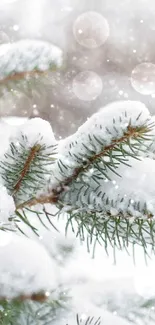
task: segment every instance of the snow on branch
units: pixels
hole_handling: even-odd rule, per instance
[[[56,145],[56,141],[50,125],[49,123],[45,121],[38,118],[28,121],[16,130],[10,139],[10,147],[7,151],[2,160],[0,165],[0,169],[2,180],[7,188],[9,192],[14,198],[16,202],[24,195],[25,198],[34,195],[46,184],[48,175],[50,174],[50,169],[54,159]]]
[[[21,79],[29,75],[36,73],[43,73],[48,70],[57,68],[61,67],[63,61],[63,57],[61,49],[47,42],[39,40],[29,40],[20,40],[16,42],[12,43],[4,44],[0,45],[0,83],[4,84],[3,83],[8,80],[14,80]]]
[[[154,123],[147,108],[142,103],[129,101],[112,103],[89,118],[78,130],[75,134],[57,143],[50,127],[47,122],[36,119],[29,121],[16,132],[10,139],[10,146],[1,165],[1,176],[4,183],[15,202],[17,220],[26,223],[38,235],[36,228],[32,226],[31,221],[27,216],[30,210],[34,211],[41,222],[45,223],[42,218],[52,219],[52,215],[48,207],[54,204],[57,210],[56,215],[61,216],[65,211],[66,219],[66,232],[70,225],[79,237],[84,240],[86,231],[88,235],[87,242],[91,243],[93,239],[104,242],[106,249],[107,243],[120,248],[127,247],[129,243],[140,243],[145,247],[146,243],[154,246],[154,235],[155,227],[154,223],[155,207],[154,190],[155,186],[154,179],[154,160],[145,156],[153,141]],[[22,232],[22,228],[17,222],[17,226]],[[38,125],[35,132],[33,128]],[[76,225],[75,230],[72,222]]]
[[[48,193],[40,196],[22,204],[17,208],[22,208],[25,206],[32,206],[38,203],[54,203],[60,200],[67,202],[67,201],[76,206],[79,201],[76,194],[83,196],[83,189],[86,193],[84,197],[89,198],[90,203],[86,202],[87,206],[93,204],[94,206],[94,197],[90,197],[90,192],[98,196],[96,189],[98,189],[103,196],[103,183],[101,187],[101,182],[106,182],[110,179],[109,173],[118,174],[117,170],[120,164],[128,165],[128,161],[129,157],[136,158],[141,147],[146,141],[150,139],[149,133],[152,127],[149,112],[143,104],[135,102],[123,103],[111,105],[91,117],[73,136],[61,141],[58,145],[58,158],[52,168],[51,187]],[[74,198],[75,204],[70,196],[70,193]],[[81,208],[84,205],[80,202]],[[63,193],[65,197],[62,198]]]

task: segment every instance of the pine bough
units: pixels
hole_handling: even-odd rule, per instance
[[[149,111],[142,103],[131,101],[125,101],[108,105],[92,116],[71,136],[60,141],[56,140],[49,122],[37,118],[30,120],[23,125],[12,130],[5,153],[0,158],[0,222],[1,236],[0,241],[4,247],[0,252],[0,298],[7,310],[9,298],[15,304],[18,297],[17,310],[18,316],[18,303],[29,300],[39,303],[46,300],[58,285],[53,264],[50,257],[35,240],[27,238],[27,229],[33,231],[35,235],[39,236],[38,222],[47,228],[48,223],[54,228],[54,222],[56,218],[65,220],[66,235],[70,228],[81,241],[87,241],[88,249],[91,245],[95,246],[98,241],[107,252],[110,244],[113,248],[126,249],[131,245],[142,245],[146,256],[150,249],[154,252],[155,234],[155,167],[154,163],[155,153],[155,118],[151,117]],[[54,67],[60,67],[62,63],[62,52],[51,45],[40,41],[21,41],[16,44],[8,44],[0,47],[0,82],[2,83],[26,77],[34,73],[41,73],[49,70]],[[87,318],[86,324],[100,324],[100,319]],[[82,325],[81,320],[77,316],[77,324]],[[29,252],[27,260],[23,252]],[[36,262],[35,258],[38,253],[40,259]]]
[[[51,211],[54,205],[56,209],[56,214],[59,218],[65,214],[66,220],[66,231],[69,226],[73,227],[83,241],[86,235],[89,243],[95,239],[102,243],[107,250],[108,244],[127,247],[129,243],[142,244],[145,250],[148,244],[154,249],[154,216],[155,212],[154,179],[154,151],[155,147],[154,138],[154,122],[145,106],[141,103],[128,101],[109,105],[95,114],[82,125],[75,134],[63,140],[57,142],[50,126],[47,122],[38,118],[30,120],[13,132],[7,149],[1,160],[1,229],[19,229],[24,222],[34,229],[28,217],[29,210],[37,214],[42,223],[47,216],[52,223]]]
[[[41,91],[43,83],[49,83],[49,75],[52,71],[61,70],[64,64],[63,53],[61,49],[54,45],[42,40],[25,39],[12,43],[8,43],[0,45],[0,93],[2,97],[6,98],[6,93],[14,97],[18,96],[18,92],[30,95],[33,95],[33,90],[38,88],[38,91]]]

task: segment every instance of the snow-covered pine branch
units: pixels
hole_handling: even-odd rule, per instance
[[[116,104],[106,108],[102,111],[94,115],[73,135],[68,138],[63,140],[58,143],[58,158],[53,166],[51,178],[50,182],[51,190],[49,188],[49,195],[43,195],[27,203],[23,203],[20,207],[29,206],[39,203],[51,203],[59,200],[62,193],[65,193],[65,198],[69,192],[67,189],[69,187],[74,197],[76,203],[77,201],[76,192],[81,193],[78,188],[79,184],[83,185],[84,183],[87,188],[91,188],[91,193],[95,183],[99,189],[100,180],[106,182],[110,179],[108,173],[112,172],[118,176],[117,169],[121,163],[128,165],[128,159],[131,157],[136,158],[139,154],[142,145],[145,141],[150,139],[150,135],[148,135],[152,128],[149,112],[144,105],[136,102],[127,102],[119,104],[116,108]],[[74,184],[74,180],[77,185],[77,189],[73,189],[70,185]],[[91,203],[86,202],[88,211],[88,205],[91,206]],[[91,187],[89,181],[90,177],[92,181]]]
[[[0,45],[0,83],[3,84],[8,80],[14,80],[21,79],[32,74],[37,73],[43,73],[48,70],[53,69],[60,68],[62,64],[63,60],[63,55],[61,49],[47,42],[39,40],[33,40],[22,40],[12,43],[4,44]]]
[[[73,231],[83,240],[87,239],[88,245],[97,239],[107,251],[109,243],[115,248],[126,246],[132,241],[134,245],[141,243],[146,254],[148,243],[153,249],[155,238],[155,227],[154,216],[155,212],[154,185],[154,160],[152,156],[154,141],[154,120],[145,106],[139,102],[124,102],[111,104],[94,115],[72,136],[59,142],[55,139],[50,123],[40,119],[32,119],[17,127],[13,128],[5,154],[1,154],[1,177],[0,182],[6,198],[5,202],[7,221],[11,229],[16,230],[17,234],[12,232],[1,234],[0,255],[0,299],[3,303],[10,299],[16,302],[16,298],[20,301],[31,300],[40,303],[48,297],[47,303],[51,304],[59,298],[57,290],[59,273],[56,265],[47,252],[34,240],[22,236],[20,232],[27,234],[27,229],[40,236],[39,230],[54,220],[54,215],[64,219],[66,230],[71,226]],[[23,310],[23,304],[20,308],[23,314],[23,320],[32,319],[32,325],[39,316],[44,320],[53,321],[54,310],[47,304],[47,311],[43,316],[37,305],[31,306],[31,317],[27,309]],[[84,321],[74,317],[72,322],[72,314],[71,324],[83,325],[91,323],[100,324],[100,319],[90,317]],[[5,216],[3,206],[0,212],[0,218],[1,222]],[[51,240],[52,247],[56,236]],[[122,320],[122,325],[128,322]],[[113,317],[111,323],[116,322]],[[67,323],[70,325],[70,318]]]
[[[25,124],[21,126],[16,130],[14,130],[12,135],[10,138],[10,145],[8,149],[1,162],[0,167],[1,175],[4,184],[7,188],[10,194],[14,199],[17,205],[20,200],[32,198],[37,193],[46,186],[47,182],[51,172],[52,165],[54,161],[56,153],[56,141],[53,132],[49,123],[39,118],[35,118],[31,120],[28,120]],[[42,134],[40,131],[42,129],[47,131]]]
[[[66,221],[66,230],[70,224],[83,241],[88,234],[88,242],[91,243],[93,239],[102,240],[107,248],[108,243],[121,247],[128,246],[129,242],[144,244],[151,244],[154,248],[154,234],[155,230],[154,217],[155,212],[154,185],[154,161],[150,156],[154,141],[154,120],[150,115],[148,110],[142,103],[131,101],[125,101],[108,105],[95,114],[79,128],[77,132],[68,138],[57,142],[48,123],[39,119],[33,119],[22,126],[10,136],[10,146],[1,161],[1,174],[2,182],[15,200],[17,221],[22,220],[37,233],[36,227],[32,227],[32,222],[27,216],[30,209],[35,212],[41,222],[46,216],[51,223],[52,215],[51,211],[53,203],[57,208],[56,215],[61,216],[65,211]],[[20,223],[16,225],[20,230]]]

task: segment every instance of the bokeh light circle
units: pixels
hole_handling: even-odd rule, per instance
[[[155,94],[155,64],[149,62],[145,62],[145,63],[138,64],[133,70],[131,74],[131,83],[133,88],[138,92],[143,95],[150,95]]]
[[[93,49],[99,47],[105,43],[109,36],[110,31],[109,30],[109,26],[108,22],[102,15],[98,13],[93,11],[89,11],[84,13],[77,17],[77,18],[74,23],[73,28],[73,33],[76,40],[79,44],[87,48]]]
[[[103,87],[102,79],[96,73],[92,71],[83,71],[76,75],[76,76],[73,81],[73,91],[76,96],[81,100],[86,101],[90,101],[94,100],[101,94]]]

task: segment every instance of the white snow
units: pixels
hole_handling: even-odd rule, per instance
[[[49,122],[46,121],[40,118],[37,117],[26,121],[25,123],[20,125],[21,126],[16,127],[15,131],[10,139],[11,142],[11,139],[14,143],[15,139],[20,142],[21,141],[21,137],[23,136],[27,138],[27,145],[30,147],[34,146],[37,143],[41,144],[39,145],[55,146],[56,144],[56,142],[52,128]]]
[[[105,324],[108,325],[132,325],[132,323],[130,322],[128,322],[120,317],[112,314],[112,313],[106,311],[102,311],[98,308],[94,308],[94,306],[93,305],[89,305],[86,303],[84,308],[81,309],[86,309],[86,313],[82,312],[81,314],[79,311],[78,316],[79,314],[80,325],[85,325],[88,318],[89,316],[91,320],[91,318],[94,317],[90,324],[90,319],[88,323],[88,324],[95,325]],[[59,321],[57,320],[51,323],[54,325],[65,325],[63,324],[72,325],[77,325],[76,317],[76,313],[73,313],[68,315],[68,314]],[[100,316],[100,322],[98,321],[97,323],[97,321]]]
[[[52,222],[59,232],[52,227],[43,215],[41,217],[45,225],[49,227],[49,231],[46,230],[34,214],[30,212],[29,220],[39,231],[40,236],[39,241],[46,249],[49,253],[53,261],[55,261],[59,269],[59,284],[64,293],[71,298],[68,303],[69,309],[61,318],[60,320],[56,319],[55,324],[61,325],[63,321],[69,325],[74,324],[76,320],[75,316],[77,312],[81,315],[89,316],[93,315],[96,319],[101,315],[101,325],[106,321],[106,324],[114,325],[117,324],[129,324],[117,315],[118,308],[126,317],[133,310],[135,313],[136,305],[136,299],[141,297],[139,296],[140,288],[140,281],[137,281],[138,271],[141,275],[142,279],[146,279],[141,283],[144,297],[148,297],[147,289],[148,287],[148,282],[145,275],[147,271],[142,250],[137,246],[135,250],[137,266],[134,266],[132,256],[132,247],[128,246],[129,255],[124,252],[119,252],[116,248],[116,258],[117,264],[113,265],[113,251],[111,247],[108,247],[109,256],[106,255],[104,247],[97,245],[94,260],[91,254],[87,252],[87,243],[80,244],[78,239],[76,239],[70,227],[67,233],[67,239],[64,235],[65,231],[65,219],[61,215],[58,221],[56,217],[50,216]],[[38,239],[26,225],[20,225],[28,236],[38,241]],[[116,306],[116,310],[115,314],[108,312],[108,302],[110,299]],[[48,205],[47,209],[53,216],[56,212],[55,207]],[[152,272],[149,281],[149,285],[152,281],[152,292],[155,289],[153,284],[154,272]],[[127,306],[129,298],[133,301],[131,308]],[[152,261],[148,261],[149,266]]]
[[[4,155],[5,154],[8,149],[9,151],[10,138],[13,136],[14,132],[17,132],[17,126],[22,125],[27,121],[27,118],[23,118],[17,117],[12,116],[12,117],[1,118],[0,121],[0,138],[3,139],[3,146],[1,143],[0,148],[0,159],[3,159]],[[19,133],[19,128],[18,131]]]
[[[103,216],[110,211],[114,216],[121,212],[125,215],[130,214],[136,217],[147,218],[144,214],[145,208],[149,214],[155,215],[155,161],[149,158],[140,158],[140,161],[133,158],[128,159],[129,166],[122,164],[117,168],[118,175],[110,171],[108,172],[108,176],[110,180],[105,182],[105,180],[101,173],[99,174],[101,178],[96,184],[92,178],[84,178],[86,185],[82,187],[79,183],[76,187],[72,186],[68,196],[67,190],[65,196],[67,202],[79,207],[80,209],[81,201],[83,206],[87,209],[94,210],[94,198],[95,200],[95,204],[99,211],[102,211]],[[80,192],[77,200],[77,194],[80,190]],[[94,170],[94,175],[98,173]],[[109,201],[107,204],[106,202],[108,197]],[[85,193],[87,186],[87,193]]]
[[[70,298],[67,304],[68,309],[62,316],[60,320],[57,319],[51,323],[60,325],[65,324],[71,325],[76,323],[76,315],[77,313],[83,317],[83,321],[87,316],[94,316],[96,320],[101,315],[101,325],[105,323],[112,325],[119,324],[126,325],[129,323],[117,315],[114,315],[107,310],[107,302],[109,297],[113,297],[114,301],[125,298],[129,292],[133,297],[136,293],[133,277],[134,273],[134,268],[132,258],[128,259],[126,258],[126,254],[120,256],[118,251],[118,265],[113,265],[113,258],[108,258],[103,248],[99,246],[97,248],[95,259],[91,259],[91,254],[87,252],[86,242],[82,246],[77,238],[76,240],[75,237],[70,228],[65,238],[65,219],[62,215],[59,219],[50,217],[52,222],[58,228],[59,232],[52,228],[44,216],[40,216],[47,227],[50,227],[48,232],[41,224],[36,216],[32,213],[29,214],[29,221],[39,229],[40,238],[38,239],[34,234],[25,224],[21,225],[22,228],[28,236],[40,242],[40,244],[44,246],[50,255],[51,259],[55,262],[58,268],[59,279],[58,279],[60,287],[66,296],[69,296]],[[47,206],[47,210],[54,214],[56,211],[55,207]],[[144,265],[143,257],[141,252],[139,252],[139,259],[142,266]],[[122,266],[122,258],[126,263]],[[110,248],[109,252],[112,257],[112,252]],[[119,295],[118,290],[120,292],[120,299]]]
[[[63,77],[59,77],[58,86],[54,87],[56,95],[52,92],[52,102],[54,97],[58,103],[62,103],[58,109],[66,112],[67,107],[66,122],[63,120],[63,128],[70,132],[71,128],[71,117],[75,125],[86,116],[90,116],[90,112],[95,111],[102,102],[106,103],[112,100],[123,98],[130,98],[145,101],[150,109],[154,110],[154,95],[150,96],[140,95],[139,90],[144,94],[148,88],[154,88],[154,83],[145,84],[142,90],[140,86],[145,83],[142,79],[143,76],[139,76],[137,92],[131,85],[131,71],[140,63],[154,61],[154,43],[155,21],[154,17],[155,7],[155,1],[139,0],[123,0],[119,1],[109,0],[86,1],[72,0],[30,0],[24,1],[0,0],[0,7],[4,7],[4,3],[14,3],[10,7],[6,5],[6,10],[2,10],[1,17],[4,22],[3,28],[12,38],[31,37],[43,37],[62,46],[66,45],[66,50],[69,55],[69,69],[75,68],[76,73],[80,71],[91,69],[98,73],[102,77],[103,91],[100,97],[91,107],[78,99],[72,100],[72,92],[67,92],[66,80],[59,86]],[[101,325],[119,325],[128,324],[116,315],[117,309],[113,312],[105,312],[107,305],[102,303],[105,297],[117,302],[117,307],[126,309],[125,317],[130,311],[128,307],[128,294],[131,293],[133,302],[137,292],[148,298],[149,288],[153,297],[155,292],[154,279],[155,270],[153,268],[144,275],[144,265],[139,261],[142,254],[137,246],[135,261],[139,267],[136,273],[135,284],[135,290],[131,291],[132,285],[129,276],[135,277],[135,270],[130,257],[125,253],[116,255],[117,266],[112,266],[111,259],[104,256],[104,248],[97,247],[94,261],[86,253],[86,246],[81,248],[74,254],[69,254],[70,260],[61,254],[57,242],[61,242],[61,235],[54,231],[42,230],[39,220],[35,223],[40,232],[40,242],[49,252],[52,260],[56,257],[60,261],[65,263],[61,270],[61,274],[65,282],[72,291],[74,309],[71,314],[60,320],[56,319],[54,325],[75,325],[75,315],[78,311],[83,320],[80,325],[85,325],[85,320],[89,313],[96,318],[101,315],[102,319]],[[146,200],[150,209],[154,209],[154,172],[148,171],[147,167],[154,169],[153,160],[155,156],[153,152],[155,147],[152,145],[148,154],[150,160],[143,159],[139,162],[133,161],[132,167],[120,166],[119,171],[124,174],[122,179],[111,173],[111,181],[105,180],[103,185],[107,192],[111,190],[110,194],[116,198],[119,192],[126,197],[122,207],[118,201],[119,208],[126,209],[128,200],[126,189],[131,197],[131,210],[136,199]],[[108,43],[98,51],[84,50],[75,40],[69,31],[75,23],[77,17],[82,14],[95,9],[107,19],[110,29],[110,37]],[[68,150],[64,152],[62,147],[60,158],[72,168],[65,173],[70,174],[78,164],[76,160],[67,156]],[[89,22],[89,29],[93,28],[88,41],[92,44],[92,38],[98,44],[106,30],[102,28],[100,38]],[[12,20],[12,25],[19,24],[19,31],[14,32],[7,28]],[[61,177],[58,173],[57,165],[53,171],[52,186],[56,175]],[[89,36],[84,33],[78,36],[78,40],[85,40]],[[95,172],[93,169],[84,180],[88,182]],[[7,72],[12,73],[14,59],[12,59]],[[60,123],[59,119],[54,119],[55,129],[58,124],[58,133]],[[1,131],[2,146],[5,146],[5,138]],[[111,208],[112,215],[117,215],[117,208]],[[55,224],[61,228],[61,219]],[[67,240],[63,236],[62,240],[66,244]],[[32,213],[29,220],[34,221]],[[112,253],[109,247],[108,252],[111,257]],[[28,265],[33,261],[27,260]],[[141,325],[141,322],[137,320],[137,324]],[[32,63],[29,68],[35,67]],[[122,290],[122,299],[119,298]],[[79,149],[84,153],[84,148]],[[154,257],[151,257],[154,265]],[[76,60],[72,61],[73,55]],[[70,137],[69,142],[74,138]],[[23,61],[25,67],[25,57]],[[22,63],[19,70],[23,67]],[[96,24],[97,20],[92,22]],[[31,138],[35,139],[35,135]]]
[[[63,59],[62,54],[62,50],[54,45],[44,41],[38,40],[31,40],[33,39],[27,40],[20,40],[16,42],[4,44],[0,45],[0,80],[6,77],[17,73],[30,72],[33,70],[46,71],[54,66],[61,67]]]
[[[109,173],[109,176],[117,183],[113,184],[110,180],[106,185],[103,185],[103,190],[105,191],[106,197],[112,198],[114,202],[114,206],[118,211],[122,211],[123,213],[128,212],[135,216],[144,217],[145,204],[148,212],[155,215],[155,181],[154,183],[155,177],[155,161],[151,159],[147,158],[141,158],[140,160],[136,160],[131,157],[127,162],[132,166],[130,167],[121,164],[117,170],[118,174],[122,176],[120,177],[114,174]],[[139,208],[135,207],[134,204],[140,202]],[[121,201],[123,197],[123,203]]]
[[[106,214],[109,210],[114,216],[120,212],[133,215],[136,217],[144,217],[144,211],[146,206],[148,213],[155,214],[155,185],[154,181],[155,177],[152,177],[154,170],[154,161],[150,158],[139,158],[140,162],[129,157],[127,163],[132,166],[129,167],[120,162],[116,169],[117,173],[120,177],[106,167],[105,172],[107,178],[95,166],[82,176],[85,186],[80,182],[80,178],[76,180],[76,183],[66,189],[64,194],[65,198],[65,202],[72,205],[80,208],[81,206],[91,210],[94,208],[94,199],[97,208]],[[87,149],[93,150],[95,154],[103,151],[104,147],[112,143],[113,139],[120,139],[126,131],[129,124],[134,127],[153,122],[150,115],[149,111],[143,103],[132,101],[122,101],[108,105],[95,114],[82,125],[74,135],[59,142],[58,147],[58,158],[53,167],[53,175],[51,178],[51,186],[54,186],[56,179],[61,180],[73,174],[75,168],[88,161],[87,155],[92,155]],[[103,168],[104,160],[107,164],[109,161],[106,156],[100,164],[100,168]],[[67,169],[64,168],[63,164],[67,164]],[[152,137],[154,131],[150,131]],[[109,198],[109,202],[106,203],[107,198]],[[93,180],[95,176],[97,181]],[[90,135],[92,140],[88,136]]]
[[[119,102],[115,102],[110,104],[105,107],[88,119],[89,120],[80,127],[75,135],[76,140],[81,143],[79,145],[81,148],[82,140],[89,149],[89,144],[88,135],[90,134],[92,139],[94,135],[100,139],[103,139],[103,147],[109,145],[113,139],[117,139],[121,137],[126,130],[129,124],[133,127],[143,125],[150,118],[150,114],[148,110],[144,104],[139,102],[133,101],[123,101]],[[93,144],[97,147],[95,148],[98,149],[96,141],[93,139]],[[99,148],[100,149],[101,145]]]
[[[12,197],[7,193],[7,189],[1,183],[0,186],[0,227],[2,227],[6,225],[8,225],[8,228],[13,227],[9,221],[9,218],[13,218],[14,217],[15,207],[14,201]]]
[[[149,140],[147,146],[147,150],[146,151],[146,147],[143,146],[144,151],[142,154],[142,152],[140,153],[144,156],[142,157],[150,157],[151,159],[155,159],[155,118],[154,114],[151,118],[151,121],[152,125],[151,129],[149,133],[150,138],[150,142]]]
[[[38,243],[25,237],[18,236],[12,233],[3,233],[3,241],[5,244],[0,245],[0,261],[1,259],[0,268],[0,297],[6,297],[11,298],[16,297],[23,294],[28,295],[35,293],[52,291],[53,289],[57,288],[57,278],[58,272],[54,263],[44,248]]]
[[[10,128],[10,126],[15,126],[20,125],[25,123],[28,119],[27,117],[23,118],[16,116],[7,116],[9,117],[5,117],[1,118],[1,121],[6,124],[5,125],[6,128],[9,124],[9,126],[8,131]]]
[[[117,139],[123,136],[129,124],[133,127],[142,125],[147,122],[150,118],[150,114],[148,110],[144,104],[139,102],[131,101],[124,101],[120,102],[116,102],[108,105],[102,109],[97,113],[93,115],[81,126],[75,134],[60,142],[60,155],[67,155],[68,159],[72,161],[71,157],[66,154],[68,154],[68,150],[74,161],[74,153],[78,155],[78,153],[85,155],[88,149],[92,150],[95,148],[96,152],[99,152],[101,149],[110,144],[113,139]],[[94,136],[99,139],[102,143],[102,145],[95,140]],[[82,147],[83,142],[87,148]],[[90,143],[89,134],[92,139]],[[78,145],[75,144],[78,142]]]
[[[67,237],[65,237],[66,211],[59,218],[50,216],[52,222],[59,232],[50,225],[44,214],[40,215],[48,230],[41,224],[37,216],[33,213],[28,213],[28,219],[39,232],[39,239],[30,228],[21,222],[20,227],[31,239],[26,238],[20,233],[16,235],[12,233],[3,233],[0,240],[0,291],[1,295],[6,295],[10,298],[23,293],[28,294],[42,290],[50,292],[59,287],[71,297],[68,310],[60,321],[56,320],[53,324],[61,325],[65,323],[69,325],[76,324],[76,312],[83,317],[83,323],[87,316],[101,317],[101,324],[116,325],[127,325],[128,322],[115,313],[109,312],[108,307],[109,296],[114,302],[128,299],[128,294],[133,297],[140,294],[132,258],[127,256],[125,252],[117,253],[117,265],[113,265],[113,258],[107,257],[103,247],[97,246],[94,260],[87,251],[86,243],[81,244],[70,228]],[[141,160],[129,159],[130,168],[121,164],[116,171],[123,177],[120,177],[109,171],[110,180],[100,179],[100,185],[104,193],[108,196],[113,198],[113,207],[106,205],[104,200],[97,198],[99,206],[106,210],[111,209],[112,214],[116,215],[118,211],[124,211],[137,212],[137,215],[142,216],[141,212],[145,202],[150,213],[155,213],[155,189],[154,160],[141,156]],[[146,107],[141,103],[127,101],[110,105],[93,116],[78,130],[76,134],[59,143],[59,157],[69,164],[72,171],[77,165],[76,159],[70,159],[67,150],[72,139],[81,143],[84,139],[88,140],[88,134],[93,133],[103,137],[107,145],[113,138],[122,135],[130,120],[132,125],[141,125],[151,118]],[[23,133],[28,139],[28,143],[32,146],[41,136],[44,143],[56,143],[51,127],[46,121],[36,118],[13,128],[11,139],[19,139]],[[92,181],[92,177],[97,171],[92,167],[85,177],[84,181],[89,183],[93,197],[96,184]],[[144,268],[144,261],[141,250],[137,248],[138,254],[137,258],[139,267]],[[89,208],[87,202],[87,195],[83,197],[83,190],[81,190],[82,203]],[[46,205],[47,209],[54,215],[57,211],[54,206]],[[55,162],[53,172],[54,177],[59,176],[58,169]],[[139,212],[134,207],[135,201],[141,201]],[[118,136],[113,128],[113,117],[119,132]],[[106,125],[112,133],[107,137]],[[112,249],[108,248],[110,256],[112,256]],[[123,203],[120,201],[121,196],[125,197]],[[96,150],[99,149],[94,139]],[[41,212],[41,205],[36,207]],[[137,116],[142,112],[141,116],[136,120]],[[75,152],[72,147],[69,152]],[[87,149],[81,148],[82,153]],[[121,114],[122,121],[118,120]],[[103,129],[98,128],[102,124]],[[70,189],[66,187],[66,193]],[[80,149],[76,146],[75,151]],[[127,117],[124,115],[127,110]],[[71,173],[70,169],[66,174]],[[75,204],[79,204],[78,199]],[[75,198],[73,194],[73,203]],[[145,287],[143,291],[145,296]]]
[[[137,126],[141,126],[145,123],[146,124],[150,121],[151,117],[148,109],[143,103],[134,101],[121,101],[112,103],[103,108],[97,113],[93,115],[80,127],[76,133],[63,140],[59,141],[58,146],[58,159],[53,167],[53,175],[51,178],[51,187],[56,183],[56,177],[58,180],[62,180],[68,176],[72,175],[76,167],[80,166],[84,162],[89,162],[89,157],[87,156],[92,156],[92,150],[97,154],[103,151],[104,147],[112,143],[113,139],[118,139],[122,137],[128,129],[127,129],[129,124],[133,127]],[[62,163],[67,165],[67,169],[65,169]],[[61,166],[61,172],[60,169],[60,164]]]

